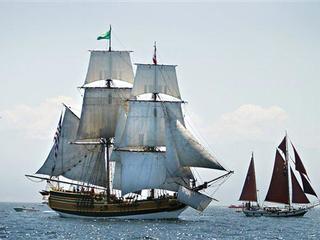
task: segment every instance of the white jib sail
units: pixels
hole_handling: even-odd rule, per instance
[[[137,68],[132,93],[133,96],[136,96],[147,93],[161,93],[165,94],[181,99],[177,79],[175,65],[163,65],[141,64],[137,64]]]
[[[85,84],[91,83],[96,81],[109,79],[114,80],[121,80],[126,82],[133,83],[133,70],[129,51],[116,51],[96,50],[92,50],[90,58],[89,65],[85,81]]]
[[[179,189],[177,199],[178,201],[183,203],[199,211],[203,211],[210,203],[212,200],[212,198],[198,192],[193,191],[181,186]]]

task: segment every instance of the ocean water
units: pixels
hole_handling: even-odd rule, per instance
[[[44,205],[38,204],[4,203],[0,203],[0,239],[107,239],[181,239],[185,240],[194,239],[297,239],[320,239],[320,209],[311,209],[304,217],[292,218],[267,218],[263,217],[255,218],[251,218],[245,217],[242,213],[238,213],[231,209],[220,207],[209,207],[202,215],[190,208],[182,214],[179,220],[109,220],[75,219],[61,218],[54,212]],[[13,208],[23,206],[34,207],[41,211],[35,212],[15,212]]]

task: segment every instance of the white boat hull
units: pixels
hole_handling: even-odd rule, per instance
[[[59,212],[60,211],[55,210],[61,217],[70,218],[77,218],[96,219],[143,219],[147,220],[166,219],[177,219],[182,212],[186,210],[187,207],[174,211],[167,211],[154,213],[140,214],[134,215],[120,216],[104,217],[84,216],[77,215]]]
[[[244,209],[243,212],[246,216],[251,217],[258,217],[262,216],[269,217],[295,217],[302,216],[307,213],[308,209],[304,208],[302,209],[297,209],[285,210],[273,211],[269,211],[261,209],[257,210],[250,210]]]

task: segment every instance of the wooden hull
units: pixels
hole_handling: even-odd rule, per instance
[[[113,218],[136,219],[175,219],[186,209],[185,205],[179,202],[173,197],[168,197],[159,199],[128,201],[113,200],[107,203],[104,197],[97,195],[92,195],[89,193],[75,193],[69,192],[51,191],[49,198],[49,207],[58,213],[61,217],[78,217],[101,218]]]
[[[262,217],[260,216],[269,217],[296,217],[303,216],[307,213],[308,209],[307,208],[304,208],[300,209],[295,209],[287,210],[287,209],[275,211],[266,210],[262,209],[254,210],[243,209],[243,212],[246,216],[251,217]]]

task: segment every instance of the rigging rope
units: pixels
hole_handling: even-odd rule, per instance
[[[213,197],[213,196],[219,189],[229,178],[231,175],[230,173],[229,175],[227,175],[221,179],[220,178],[217,182],[219,182],[221,180],[221,182],[220,183],[216,185],[213,183],[208,185],[208,187],[209,187],[213,186],[212,187],[216,186],[216,189],[208,196],[212,197]]]

